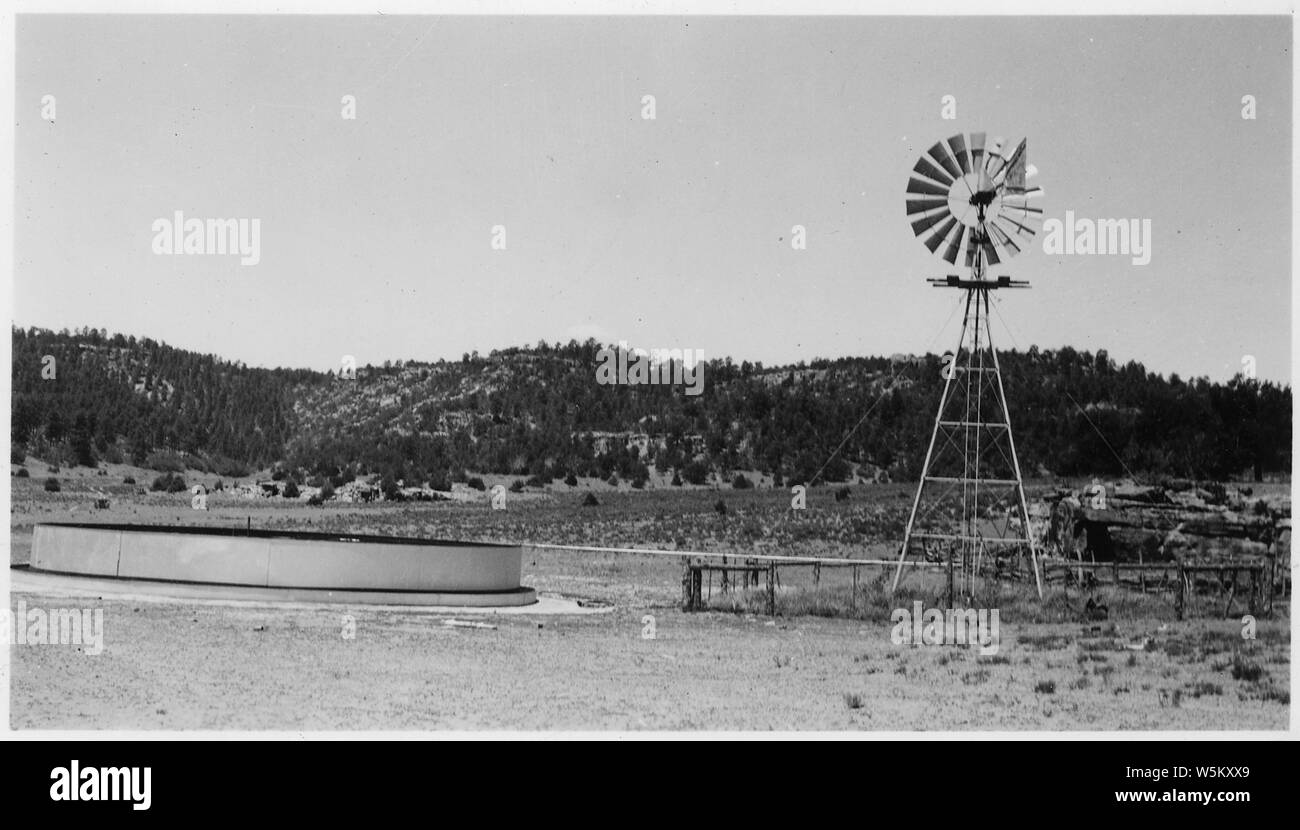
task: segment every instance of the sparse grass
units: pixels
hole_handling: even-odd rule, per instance
[[[1186,686],[1187,693],[1190,697],[1198,699],[1204,696],[1220,696],[1224,693],[1221,685],[1208,681],[1199,681]]]
[[[1240,653],[1243,648],[1249,649],[1266,640],[1271,643],[1282,644],[1289,642],[1284,629],[1269,628],[1260,630],[1258,639],[1254,641],[1243,641],[1237,628],[1224,629],[1210,628],[1197,631],[1187,631],[1164,638],[1155,638],[1148,644],[1148,651],[1158,653],[1162,652],[1171,658],[1194,662],[1208,661],[1213,655],[1229,653]],[[1216,671],[1232,665],[1225,661],[1215,661]]]
[[[1231,664],[1231,673],[1234,680],[1256,683],[1268,675],[1263,667],[1240,652],[1235,652]]]
[[[1239,629],[1228,631],[1213,629],[1202,631],[1197,643],[1204,652],[1228,652],[1240,647],[1243,642]]]
[[[1056,684],[1054,680],[1041,680],[1034,686],[1034,692],[1040,694],[1055,694],[1056,690]]]
[[[1083,651],[1093,652],[1102,651],[1112,651],[1115,649],[1113,642],[1100,639],[1082,639],[1077,642],[1078,648]]]
[[[1243,701],[1254,700],[1265,702],[1277,702],[1283,705],[1289,705],[1289,692],[1276,685],[1273,681],[1269,680],[1268,682],[1249,685],[1245,688],[1238,691],[1238,698]]]
[[[979,685],[988,681],[991,676],[991,672],[986,668],[981,667],[974,671],[962,674],[962,682],[966,685]]]
[[[1032,649],[1041,651],[1048,650],[1059,650],[1068,647],[1074,641],[1069,636],[1057,633],[1047,633],[1042,635],[1024,634],[1017,637],[1017,644]]]
[[[1010,658],[1003,654],[997,654],[988,656],[980,655],[977,659],[978,665],[1002,665],[1010,663]]]
[[[1234,651],[1230,664],[1216,664],[1216,669],[1228,668],[1234,680],[1239,681],[1242,685],[1237,691],[1238,699],[1244,701],[1277,702],[1288,706],[1290,699],[1289,691],[1281,687],[1270,675],[1257,660],[1239,651]]]
[[[862,696],[857,693],[846,693],[842,696],[847,707],[852,710],[862,709],[864,702]]]

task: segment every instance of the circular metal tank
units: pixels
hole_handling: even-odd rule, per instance
[[[522,547],[513,545],[394,537],[220,528],[74,523],[44,523],[35,525],[30,567],[33,571],[108,578],[310,592],[308,598],[336,601],[393,602],[405,604],[509,606],[535,603],[535,591],[521,586]]]

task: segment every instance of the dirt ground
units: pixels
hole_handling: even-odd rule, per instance
[[[11,596],[11,607],[103,609],[104,651],[93,656],[72,645],[11,645],[11,724],[14,729],[510,730],[1283,730],[1289,723],[1290,630],[1287,605],[1259,623],[1256,640],[1242,639],[1240,619],[1174,620],[1168,613],[1113,621],[1099,627],[1077,621],[1016,623],[1014,610],[1003,612],[999,653],[981,657],[972,647],[895,645],[888,614],[865,619],[679,611],[680,568],[676,560],[538,552],[525,555],[524,582],[544,592],[603,600],[613,611],[580,616],[520,614],[456,618],[488,621],[495,629],[448,627],[446,613],[321,606],[255,606],[23,593]],[[32,522],[58,519],[170,523],[190,521],[182,495],[116,499],[113,510],[89,516],[74,490],[47,497],[30,487],[15,490],[11,562],[26,562]],[[380,532],[456,535],[478,519],[454,505],[343,510],[259,506],[255,525],[313,529],[359,523]],[[580,528],[598,527],[588,544],[633,538],[668,510],[651,495],[613,504],[605,525],[591,512]],[[538,537],[554,538],[573,521],[573,508],[560,502],[524,515]],[[243,505],[201,517],[209,523],[231,523],[242,517]],[[701,521],[711,521],[714,493],[699,496]],[[355,635],[346,638],[345,613],[355,618]]]
[[[445,627],[445,614],[336,608],[229,607],[141,601],[93,600],[85,607],[103,608],[105,648],[93,657],[74,646],[12,646],[11,720],[14,729],[485,730],[759,730],[1286,729],[1288,705],[1249,697],[1252,684],[1234,680],[1228,663],[1239,626],[1232,621],[1192,622],[1163,640],[1186,648],[1125,649],[1129,637],[1086,637],[1077,625],[1003,626],[1000,654],[986,658],[963,646],[897,646],[890,641],[890,626],[821,618],[776,619],[721,613],[686,614],[671,608],[617,609],[612,614],[577,617],[512,615],[487,618],[496,629]],[[1257,663],[1285,686],[1290,668],[1285,626],[1266,622],[1251,650]],[[29,607],[68,607],[68,598],[19,593]],[[346,640],[344,613],[355,617],[355,635]],[[1224,648],[1198,654],[1196,644],[1210,640]],[[654,639],[646,639],[645,615],[654,616]]]

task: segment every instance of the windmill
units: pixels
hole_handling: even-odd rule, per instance
[[[989,269],[1022,251],[1041,227],[1042,210],[1029,204],[1042,190],[1025,184],[1037,171],[1027,163],[1025,139],[1006,155],[1001,137],[987,145],[985,133],[958,134],[933,145],[915,164],[907,189],[906,210],[914,232],[930,251],[955,266],[960,256],[967,274],[926,280],[934,286],[965,291],[963,323],[957,349],[944,357],[944,385],[914,502],[907,522],[893,585],[896,592],[909,554],[947,565],[949,599],[973,596],[977,574],[990,569],[997,573],[1018,569],[1026,550],[1040,599],[1042,586],[999,363],[990,334],[990,294],[997,289],[1028,288],[1028,282],[989,274]]]

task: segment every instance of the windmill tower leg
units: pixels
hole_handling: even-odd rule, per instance
[[[997,391],[1006,420],[1006,434],[1014,470],[1020,515],[1032,566],[1037,594],[1040,600],[1043,598],[1043,585],[1038,560],[1038,554],[1032,534],[1021,472],[1015,447],[1013,431],[1011,425],[997,354],[990,340],[990,350],[993,359],[997,384]]]
[[[920,480],[906,526],[898,563],[890,593],[896,592],[899,585],[910,545],[928,473],[940,433],[943,415],[953,391],[953,380],[957,373],[957,363],[964,343],[969,322],[973,296],[975,292],[971,289],[967,291],[964,316],[957,349],[954,353],[954,360],[950,370],[945,366],[945,382],[926,455]],[[949,586],[951,591],[952,575],[949,567]]]
[[[921,476],[905,530],[892,588],[896,592],[913,543],[937,540],[946,546],[949,601],[953,601],[958,593],[971,596],[987,549],[1007,545],[1028,549],[1038,595],[1042,598],[1042,585],[1027,507],[998,358],[991,339],[989,293],[997,284],[966,284],[966,310],[958,346],[947,374]],[[1011,499],[1020,520],[1020,533],[986,534],[989,510]],[[934,488],[947,488],[932,497]],[[944,516],[945,506],[952,515]]]

